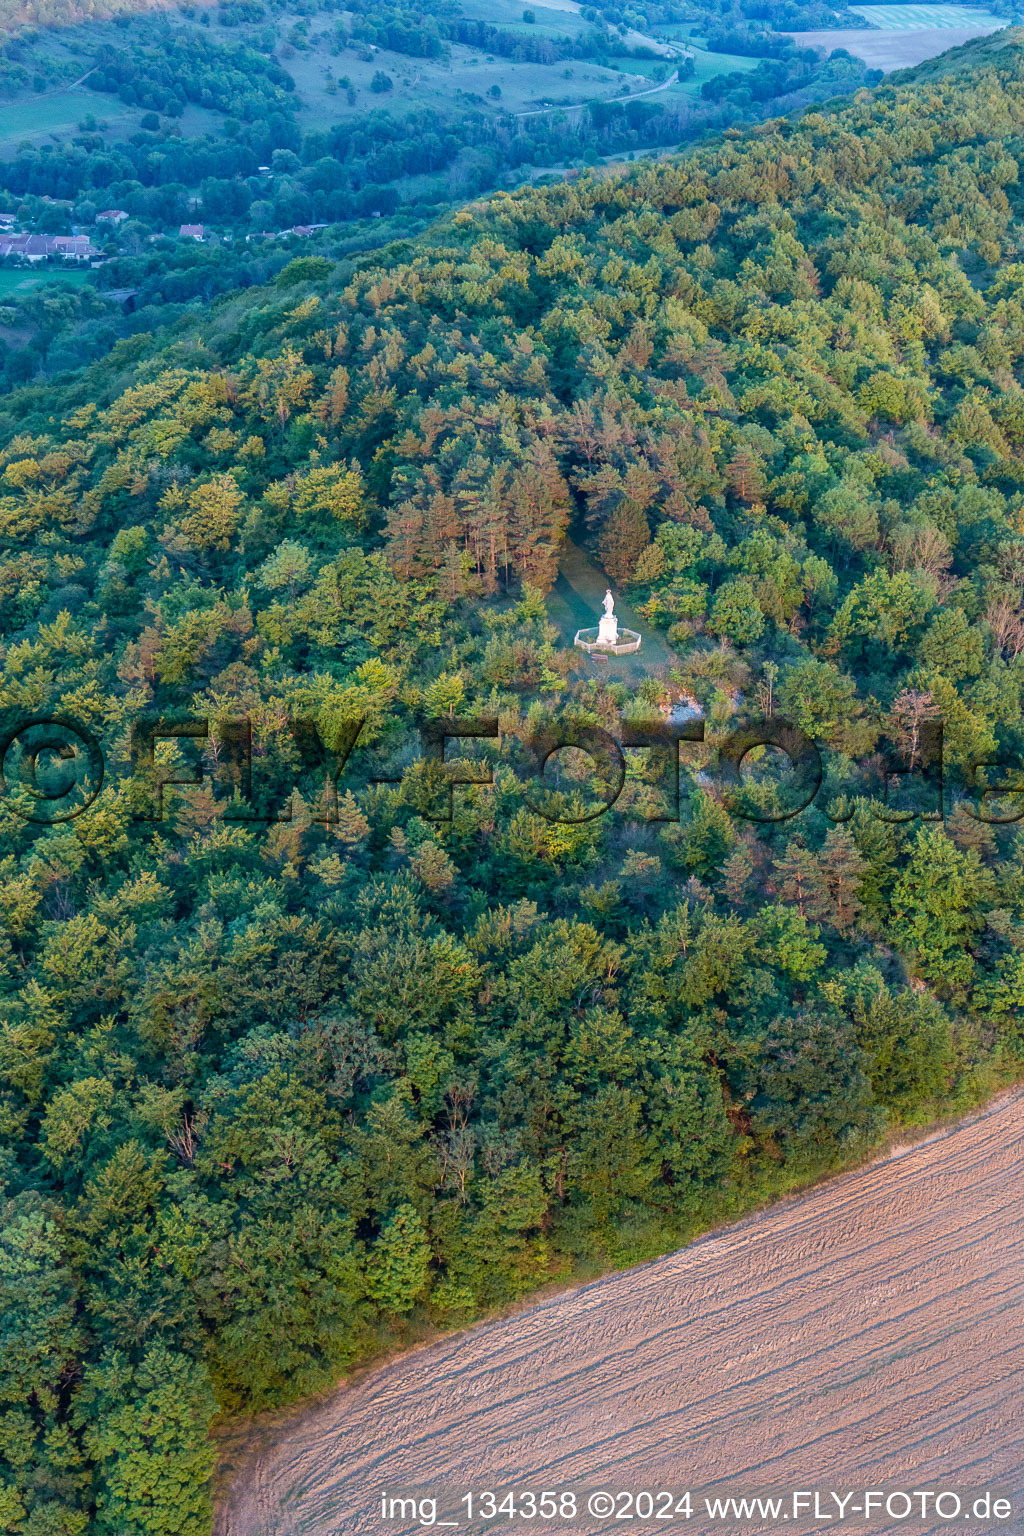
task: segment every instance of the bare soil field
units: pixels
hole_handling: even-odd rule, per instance
[[[913,66],[982,35],[999,29],[999,25],[979,23],[965,28],[928,28],[891,30],[855,29],[814,30],[788,33],[799,46],[824,49],[826,55],[835,49],[844,49],[873,68],[888,72]]]
[[[379,1494],[414,1485],[555,1488],[570,1483],[638,1489],[661,1485],[733,1492],[778,1489],[999,1489],[1014,1498],[1014,1516],[999,1526],[886,1518],[842,1527],[879,1535],[1024,1530],[1024,1096],[1017,1090],[968,1121],[695,1242],[668,1257],[537,1303],[517,1314],[418,1349],[370,1373],[249,1448],[217,1522],[218,1536],[383,1536],[420,1527],[379,1519]],[[784,1527],[793,1536],[837,1527],[799,1519]],[[679,1528],[695,1533],[713,1529],[697,1517]],[[718,1523],[717,1532],[756,1529]],[[615,1528],[594,1522],[575,1531]]]

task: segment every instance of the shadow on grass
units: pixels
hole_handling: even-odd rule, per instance
[[[596,660],[580,653],[580,668],[588,674],[634,684],[647,677],[666,678],[680,663],[680,658],[667,644],[662,634],[643,621],[627,598],[618,591],[603,570],[582,547],[567,536],[560,561],[558,579],[545,601],[549,618],[561,631],[566,644],[572,645],[577,629],[595,626],[600,618],[605,591],[611,587],[615,595],[615,612],[621,627],[639,631],[642,636],[641,649],[633,655],[603,657]]]

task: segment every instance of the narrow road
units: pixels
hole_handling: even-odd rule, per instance
[[[602,102],[635,101],[666,90],[677,81],[674,72],[663,82],[645,91],[634,92],[628,96],[619,96],[599,98]],[[510,115],[520,118],[548,114],[552,112],[569,112],[580,111],[589,104],[585,101],[569,105],[555,106],[516,112]]]

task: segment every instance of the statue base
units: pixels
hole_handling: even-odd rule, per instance
[[[573,641],[575,645],[589,655],[606,656],[633,654],[639,650],[641,645],[641,636],[638,632],[618,628],[617,621],[613,615],[604,617],[598,627],[578,630]]]

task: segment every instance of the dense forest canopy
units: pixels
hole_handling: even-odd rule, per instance
[[[1024,1041],[1024,837],[1005,793],[982,820],[969,784],[977,762],[1020,762],[1024,642],[1024,262],[1021,258],[1024,56],[1013,45],[977,74],[888,87],[655,164],[494,197],[461,210],[431,236],[337,263],[312,257],[159,332],[123,340],[91,367],[8,395],[0,419],[0,700],[6,724],[58,713],[98,735],[108,774],[95,803],[68,823],[33,823],[31,786],[10,770],[1,817],[0,1271],[0,1529],[23,1536],[202,1536],[210,1530],[211,1423],[318,1390],[381,1347],[514,1301],[544,1283],[662,1251],[711,1222],[865,1154],[890,1129],[965,1107],[1020,1072]],[[563,753],[555,820],[530,810],[515,741],[525,732],[657,722],[680,697],[700,706],[706,742],[684,754],[681,814],[666,820],[651,757],[633,752],[616,809],[584,822],[588,761]],[[585,670],[544,607],[571,526],[680,659],[635,687]],[[821,744],[825,779],[813,809],[781,821],[785,784],[768,753],[729,798],[714,771],[726,735],[759,716],[786,717]],[[419,746],[422,723],[475,715],[496,719],[501,736],[451,748],[494,784],[459,788],[444,822],[444,769]],[[142,819],[130,735],[142,717],[209,722],[209,733],[162,743],[164,819]],[[239,800],[224,723],[251,721],[256,805]],[[941,719],[949,781],[942,820],[922,768],[924,726]],[[322,814],[325,765],[358,720],[332,819]],[[884,809],[877,793],[881,750],[917,768]],[[255,824],[245,816],[290,799],[291,818]],[[289,727],[312,719],[319,757]]]

